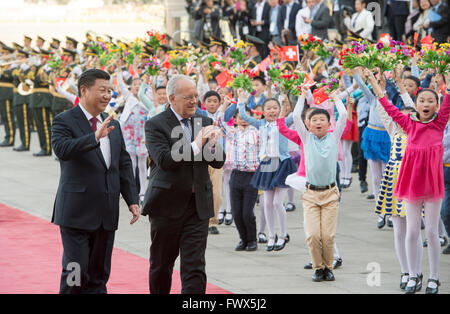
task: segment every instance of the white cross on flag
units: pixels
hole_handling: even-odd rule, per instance
[[[280,48],[283,55],[282,57],[284,60],[285,61],[299,61],[299,59],[298,46],[284,46]]]

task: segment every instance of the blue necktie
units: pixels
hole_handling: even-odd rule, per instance
[[[184,129],[185,133],[189,140],[192,140],[192,134],[191,127],[190,118],[186,118],[188,119],[183,119],[180,121],[184,124],[185,128]]]

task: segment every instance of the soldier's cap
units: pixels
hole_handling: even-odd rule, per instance
[[[63,48],[63,55],[75,57],[76,55],[76,51],[71,50],[66,48]]]
[[[294,65],[292,63],[288,62],[284,62],[281,67],[284,70],[293,71],[294,69]]]
[[[345,39],[345,41],[349,42],[352,41],[366,40],[370,42],[371,43],[376,43],[376,41],[370,40],[366,38],[361,37],[359,34],[362,30],[358,31],[359,32],[354,32],[350,30],[348,30],[348,35]]]
[[[51,51],[43,49],[40,49],[40,55],[43,56],[48,56],[52,54]]]
[[[24,47],[19,44],[15,42],[13,42],[13,47],[18,50],[22,50],[23,48]]]
[[[43,37],[39,36],[37,36],[37,40],[39,40],[43,42],[45,42],[45,39]]]
[[[59,44],[62,42],[58,39],[54,38],[52,38],[52,43],[56,43]]]
[[[16,56],[20,56],[29,57],[29,52],[25,51],[21,49],[18,49],[16,54],[18,55]]]
[[[32,38],[26,35],[24,35],[24,40],[27,40],[32,41]]]
[[[171,36],[166,33],[164,34],[167,40],[169,41],[173,39]]]
[[[104,34],[104,35],[108,40],[108,42],[112,42],[113,41],[113,37],[107,34]]]
[[[336,38],[337,39],[334,39],[335,44],[340,47],[342,47],[344,44],[342,41]]]
[[[265,42],[261,39],[255,36],[250,35],[246,35],[246,40],[251,44],[265,44]]]
[[[160,46],[161,48],[162,49],[166,52],[170,50],[172,50],[172,46],[171,48],[170,46],[166,44],[163,44]]]
[[[34,49],[31,49],[30,52],[30,54],[34,56],[35,55],[39,55],[40,53],[40,52]]]
[[[1,50],[3,51],[1,52],[8,51],[10,53],[12,53],[16,50],[15,49],[10,47],[6,45],[1,45],[0,51]]]
[[[102,36],[98,35],[96,37],[96,41],[101,42],[105,42],[104,38]]]
[[[225,48],[228,46],[226,42],[219,38],[215,36],[210,36],[210,41],[209,45],[210,47],[216,45],[223,46]]]
[[[78,41],[72,38],[73,37],[66,36],[66,42],[71,42],[75,47],[76,48],[78,44]]]
[[[7,45],[3,42],[1,41],[0,41],[0,47],[3,47]]]
[[[208,48],[208,44],[203,41],[198,41],[198,46],[203,49],[207,49]]]

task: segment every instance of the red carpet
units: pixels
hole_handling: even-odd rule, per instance
[[[58,226],[47,221],[24,212],[7,206],[0,203],[0,294],[18,293],[37,294],[51,294],[58,293],[61,269],[62,251],[62,245]],[[148,294],[148,260],[114,247],[112,259],[111,274],[107,287],[108,293],[119,294]],[[180,273],[174,270],[171,293],[177,294],[181,292]],[[225,294],[230,292],[208,283],[207,288],[207,294]]]

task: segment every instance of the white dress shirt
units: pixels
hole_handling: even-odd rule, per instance
[[[311,34],[311,30],[312,28],[310,22],[309,24],[304,21],[303,17],[310,19],[311,19],[311,10],[307,7],[305,7],[298,11],[296,18],[296,22],[295,27],[297,37],[298,37],[303,34]]]
[[[111,162],[111,152],[110,141],[109,136],[106,136],[100,139],[100,148],[105,162],[108,169],[109,169]],[[92,124],[90,120],[93,116],[85,109],[81,103],[78,104],[86,117],[91,127]],[[100,114],[96,116],[97,120],[97,130],[101,127],[103,120]]]
[[[258,22],[262,21],[263,9],[264,9],[265,1],[265,0],[261,2],[256,2],[255,6],[256,8],[256,21]],[[262,30],[262,26],[258,25],[256,29],[259,32],[263,31]]]

